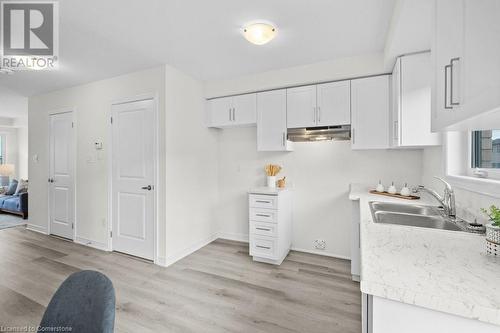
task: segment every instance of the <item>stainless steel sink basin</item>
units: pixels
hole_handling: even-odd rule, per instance
[[[466,231],[466,228],[456,221],[444,215],[443,211],[437,207],[420,205],[409,205],[393,203],[377,202],[371,202],[369,203],[373,218],[375,223],[394,224],[418,227],[456,231]]]
[[[379,211],[384,211],[400,213],[415,214],[433,216],[441,215],[443,213],[436,207],[431,206],[413,205],[409,205],[393,203],[381,202],[372,202],[371,204],[372,210]]]
[[[456,224],[447,220],[444,216],[431,216],[412,214],[397,213],[384,211],[378,211],[374,213],[376,222],[380,223],[395,224],[427,228],[428,228],[457,231],[462,231],[462,229]]]

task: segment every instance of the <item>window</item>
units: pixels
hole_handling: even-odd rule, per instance
[[[4,135],[0,135],[0,164],[4,164],[5,162],[5,142]]]
[[[481,131],[476,131],[472,132],[472,142],[471,159],[472,157],[471,166],[472,168],[491,169],[500,169],[500,130],[483,130]]]

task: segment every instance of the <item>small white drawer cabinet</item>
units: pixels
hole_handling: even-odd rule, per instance
[[[280,189],[260,188],[249,191],[249,252],[254,261],[262,262],[279,265],[286,257],[291,247],[292,221],[292,208],[291,191],[284,189]]]

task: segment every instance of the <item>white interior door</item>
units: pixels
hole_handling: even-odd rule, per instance
[[[50,233],[59,236],[70,239],[74,239],[74,151],[73,112],[67,112],[50,115],[49,154],[50,154],[49,169],[49,209]]]
[[[152,260],[154,259],[154,215],[155,165],[155,109],[153,100],[144,100],[127,103],[112,105],[112,227],[112,242],[113,250]]]

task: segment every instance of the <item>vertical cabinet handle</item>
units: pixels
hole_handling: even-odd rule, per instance
[[[444,81],[444,108],[447,109],[452,109],[452,106],[449,106],[448,103],[448,73],[449,73],[451,69],[451,65],[447,65],[445,66],[444,67],[444,72],[445,76]]]
[[[452,58],[450,61],[450,105],[455,106],[460,105],[460,103],[458,102],[454,102],[454,93],[453,95],[454,87],[454,80],[453,76],[454,68],[454,63],[460,60],[460,58],[456,57],[458,58]]]
[[[233,117],[233,121],[235,121],[235,108],[233,107],[232,111]]]
[[[352,143],[355,144],[355,130],[356,129],[352,128]]]
[[[285,147],[286,143],[286,134],[284,131],[282,134],[282,146]]]
[[[319,124],[321,121],[321,109],[318,105],[317,110],[317,118]]]
[[[398,137],[398,121],[396,121],[398,120],[394,121],[394,125],[393,128],[394,126],[393,133],[394,139],[396,140],[400,139]]]
[[[317,117],[316,112],[316,107],[312,107],[313,123],[316,123],[316,115]]]
[[[229,117],[229,121],[232,121],[232,111],[231,113],[232,109],[230,108],[228,109]]]

